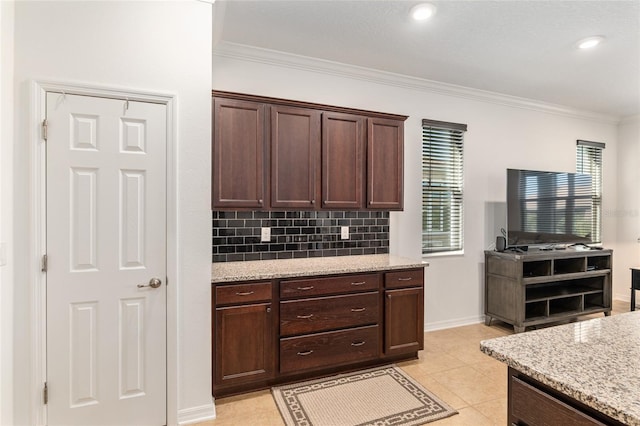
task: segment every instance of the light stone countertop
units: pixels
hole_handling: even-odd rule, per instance
[[[307,258],[235,262],[220,262],[212,264],[212,283],[284,278],[319,275],[328,275],[348,273],[373,272],[382,270],[405,269],[429,266],[426,262],[385,254],[365,255]]]
[[[480,342],[481,351],[519,371],[627,425],[640,426],[640,310],[607,317],[594,319],[487,340]]]

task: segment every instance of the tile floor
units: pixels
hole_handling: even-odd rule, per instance
[[[508,325],[495,321],[489,328],[483,324],[478,324],[425,333],[425,350],[420,352],[418,360],[407,361],[398,364],[402,369],[424,386],[458,411],[457,415],[431,423],[435,426],[454,425],[464,426],[503,425],[507,424],[506,416],[507,410],[507,369],[505,365],[479,352],[479,341],[512,333],[513,329]],[[257,425],[264,426],[276,425],[280,426],[284,424],[269,391],[265,390],[216,400],[217,419],[199,424],[197,426]],[[613,314],[629,311],[629,302],[613,301]],[[602,317],[601,313],[592,317]]]

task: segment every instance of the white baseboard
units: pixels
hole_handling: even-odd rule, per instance
[[[198,423],[212,420],[216,418],[215,406],[213,400],[212,400],[211,404],[202,405],[202,406],[188,408],[179,410],[178,413],[178,425],[186,425]]]
[[[424,328],[425,332],[429,331],[433,331],[446,329],[463,326],[481,323],[484,323],[484,315],[480,315],[478,316],[474,316],[449,320],[433,322],[429,323],[425,323]]]

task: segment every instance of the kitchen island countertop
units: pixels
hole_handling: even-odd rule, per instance
[[[640,311],[636,311],[563,325],[483,341],[479,344],[481,351],[536,380],[622,423],[634,426],[640,426]]]
[[[387,270],[425,267],[429,264],[423,261],[385,254],[377,255],[363,255],[288,259],[236,262],[221,262],[212,264],[212,283],[274,279],[320,275],[329,275],[351,273],[373,272]]]

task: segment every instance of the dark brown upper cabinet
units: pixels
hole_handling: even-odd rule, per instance
[[[220,98],[214,98],[213,104],[212,203],[212,208],[263,208],[265,197],[264,171],[266,139],[265,118],[265,107],[263,103],[249,101]]]
[[[300,209],[309,210],[327,209],[356,210],[372,209],[389,210],[403,210],[403,129],[406,116],[235,93],[213,91],[214,101],[213,139],[212,208],[222,210]]]
[[[316,110],[281,106],[270,106],[271,122],[271,165],[270,169],[271,187],[271,208],[300,208],[313,210],[319,197],[318,191],[321,132],[321,112]]]
[[[367,208],[394,210],[403,210],[403,133],[404,125],[402,121],[377,118],[368,118],[367,147]]]
[[[322,208],[350,210],[357,210],[363,208],[364,176],[365,170],[364,166],[365,142],[365,118],[350,114],[323,112],[322,129]]]

